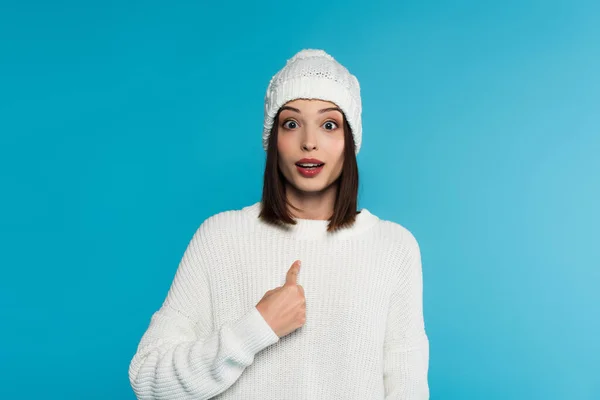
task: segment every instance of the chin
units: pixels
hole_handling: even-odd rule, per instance
[[[326,184],[320,179],[318,180],[314,178],[306,179],[308,178],[299,178],[305,181],[298,181],[298,180],[294,182],[294,187],[299,191],[309,193],[313,193],[322,192],[330,186]]]

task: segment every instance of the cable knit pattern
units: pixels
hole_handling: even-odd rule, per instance
[[[162,306],[152,316],[129,366],[130,383],[138,399],[344,399],[405,399],[420,400],[429,398],[428,380],[429,342],[425,331],[422,304],[422,271],[419,245],[409,230],[399,224],[380,219],[363,207],[354,225],[333,233],[326,232],[328,221],[297,219],[298,224],[290,227],[269,225],[258,219],[261,203],[257,202],[241,209],[224,211],[211,216],[202,222],[188,244]],[[306,324],[280,339],[255,307],[266,291],[283,285],[288,269],[297,258],[302,261],[297,283],[304,287],[306,302]]]

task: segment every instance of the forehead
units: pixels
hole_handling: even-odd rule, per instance
[[[305,110],[318,110],[323,108],[332,107],[338,106],[333,102],[317,99],[295,99],[288,102],[283,105]]]

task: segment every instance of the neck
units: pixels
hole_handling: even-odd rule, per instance
[[[337,193],[337,183],[335,183],[321,191],[315,192],[304,192],[299,190],[293,186],[288,184],[286,186],[286,196],[288,204],[288,208],[290,213],[294,218],[308,220],[327,220],[332,216]]]
[[[329,221],[324,219],[295,218],[296,225],[275,226],[265,223],[258,217],[263,204],[259,201],[243,209],[245,215],[251,218],[257,225],[257,229],[269,230],[272,234],[295,239],[310,240],[336,239],[354,236],[371,228],[379,221],[378,217],[372,214],[365,208],[361,209],[359,214],[356,215],[356,219],[353,225],[342,228],[334,232],[327,232]]]

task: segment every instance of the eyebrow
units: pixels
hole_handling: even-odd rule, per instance
[[[343,116],[343,111],[338,107],[328,107],[330,108],[325,108],[318,111],[321,114],[330,111],[339,111]],[[285,109],[299,113],[301,113],[302,112],[298,109],[293,107],[287,106],[283,106],[282,108],[281,106],[281,111],[285,110]]]

